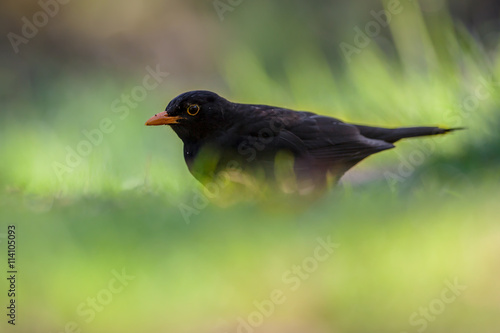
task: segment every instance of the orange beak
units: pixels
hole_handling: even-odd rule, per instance
[[[169,116],[166,111],[163,111],[163,112],[156,114],[152,117],[144,124],[148,126],[165,125],[176,124],[181,117],[177,116]]]

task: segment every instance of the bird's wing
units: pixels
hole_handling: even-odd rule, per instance
[[[307,113],[302,115],[299,121],[294,122],[284,130],[291,133],[298,138],[305,148],[305,154],[299,155],[299,159],[297,164],[303,173],[309,173],[312,168],[321,172],[321,170],[329,170],[335,175],[339,177],[356,164],[370,155],[394,147],[393,145],[384,141],[371,139],[367,138],[360,134],[359,129],[354,126],[333,118]]]
[[[219,137],[219,145],[227,147],[232,147],[238,154],[248,156],[248,160],[272,162],[276,152],[284,150],[290,152],[306,166],[321,169],[336,169],[341,174],[361,160],[374,153],[395,147],[393,145],[384,141],[364,137],[356,126],[345,123],[337,119],[308,112],[298,112],[281,108],[267,106],[255,105],[251,109],[245,108],[246,122],[237,122],[223,135]]]
[[[358,160],[362,159],[374,153],[395,147],[393,145],[382,140],[370,139],[362,135],[357,127],[334,118],[307,113],[302,117],[301,121],[295,123],[287,129],[303,141],[306,146],[309,153],[317,159],[327,162]]]

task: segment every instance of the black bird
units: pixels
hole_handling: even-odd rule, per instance
[[[145,125],[170,125],[184,144],[184,157],[191,174],[204,184],[211,182],[224,171],[228,174],[236,171],[263,177],[272,184],[276,179],[277,161],[291,158],[296,188],[302,191],[317,190],[325,187],[329,175],[338,180],[346,171],[365,158],[381,151],[394,148],[394,143],[403,138],[442,134],[458,129],[444,129],[437,127],[412,127],[392,129],[349,124],[334,118],[304,111],[300,112],[274,106],[233,103],[210,91],[191,91],[179,95],[170,102],[164,112],[156,114],[147,121]]]

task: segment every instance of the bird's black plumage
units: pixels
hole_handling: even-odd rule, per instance
[[[191,173],[202,182],[208,181],[225,169],[234,169],[264,175],[267,180],[274,179],[276,157],[282,153],[293,157],[293,166],[297,182],[301,188],[311,187],[318,188],[324,187],[328,173],[338,178],[357,163],[374,153],[393,148],[396,141],[405,138],[439,134],[443,134],[453,130],[435,127],[383,128],[349,124],[334,118],[303,111],[302,112],[271,106],[233,103],[210,91],[191,91],[178,96],[170,102],[163,113],[155,115],[145,124],[150,125],[169,124],[184,143],[184,157]]]

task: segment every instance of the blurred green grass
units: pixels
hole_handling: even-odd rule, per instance
[[[302,206],[282,198],[261,201],[245,200],[243,195],[227,208],[217,199],[191,217],[190,225],[183,219],[178,205],[191,205],[200,188],[183,165],[181,141],[167,128],[147,128],[142,124],[151,115],[161,110],[170,98],[181,92],[173,77],[151,93],[124,120],[112,111],[111,102],[142,82],[142,73],[114,81],[102,73],[90,72],[71,81],[63,74],[39,86],[39,93],[9,106],[20,111],[1,114],[0,214],[1,234],[11,222],[18,226],[20,278],[20,321],[24,330],[34,332],[62,331],[67,321],[76,321],[84,331],[103,331],[234,332],[238,317],[247,317],[255,308],[252,302],[267,299],[273,289],[287,290],[281,275],[311,255],[318,237],[330,237],[341,246],[294,292],[286,292],[287,299],[262,326],[262,331],[284,330],[290,324],[310,332],[417,331],[408,321],[411,314],[440,295],[445,280],[459,279],[468,289],[428,326],[427,332],[453,332],[490,331],[496,329],[499,292],[497,285],[500,228],[498,224],[499,145],[498,128],[500,118],[498,81],[500,53],[497,49],[486,56],[468,33],[454,27],[449,19],[423,23],[418,12],[408,12],[391,23],[398,59],[390,58],[372,42],[343,71],[331,67],[322,52],[309,45],[283,58],[282,76],[270,74],[255,53],[239,44],[218,64],[227,86],[219,93],[235,101],[279,105],[331,115],[350,122],[387,126],[433,125],[464,126],[469,129],[438,139],[422,139],[399,143],[397,149],[371,157],[352,172],[352,178],[317,202]],[[54,161],[64,163],[67,145],[74,148],[84,137],[80,131],[97,128],[102,118],[110,118],[116,126],[78,167],[59,181],[52,167]],[[136,278],[87,324],[76,312],[77,306],[106,287],[114,269],[120,271],[123,267]],[[416,150],[426,153],[432,144],[436,146],[405,180],[392,186],[384,177],[384,171],[396,172],[402,160]],[[476,95],[477,86],[484,86],[491,96],[477,100],[476,108],[465,108],[464,101]],[[405,36],[417,34],[422,43],[417,55],[413,44],[404,42]],[[374,173],[370,181],[356,182],[357,177]],[[419,29],[405,23],[406,18],[420,22]]]
[[[498,291],[495,287],[500,229],[497,222],[497,187],[488,185],[455,188],[460,197],[436,191],[400,196],[372,187],[350,193],[333,193],[307,210],[263,208],[252,204],[240,204],[224,209],[209,206],[189,225],[182,220],[175,208],[158,195],[121,195],[115,198],[100,197],[80,199],[75,202],[56,202],[50,212],[40,213],[23,204],[22,194],[1,201],[10,204],[8,211],[3,209],[2,220],[16,223],[18,227],[20,273],[19,288],[22,292],[19,301],[32,323],[40,323],[30,328],[35,332],[59,329],[69,320],[76,320],[83,328],[98,332],[110,327],[125,331],[147,330],[206,331],[224,321],[228,332],[238,319],[256,310],[252,302],[266,300],[273,289],[283,289],[288,298],[265,324],[286,323],[295,318],[300,325],[322,324],[340,331],[365,331],[375,327],[389,331],[412,329],[408,322],[409,315],[439,296],[446,280],[456,279],[468,288],[430,327],[429,331],[467,332],[477,328],[477,318],[481,318],[485,330],[496,322]],[[76,313],[77,306],[106,287],[113,269],[120,271],[123,267],[136,278],[88,325]],[[330,238],[341,246],[293,293],[282,280],[283,273],[313,253],[317,237]]]

